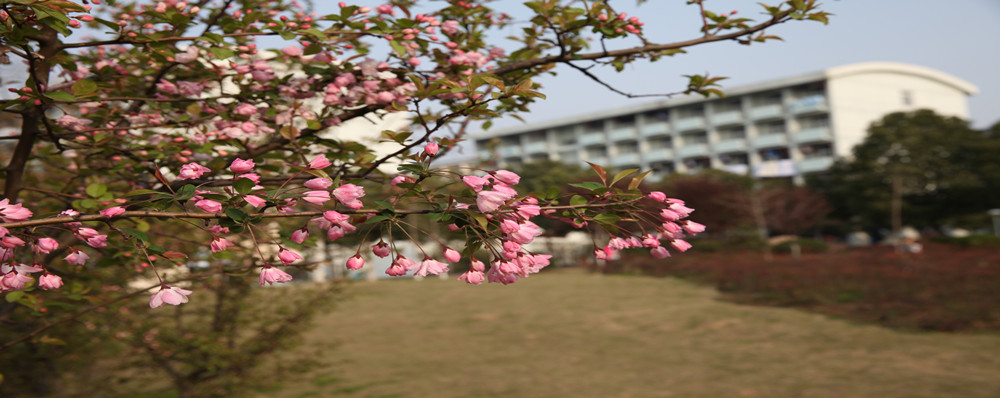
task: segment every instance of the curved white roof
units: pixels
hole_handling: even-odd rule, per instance
[[[979,91],[977,87],[966,81],[946,73],[930,68],[909,64],[890,62],[865,62],[833,67],[825,70],[824,73],[827,78],[831,79],[853,75],[872,73],[890,73],[911,75],[940,82],[970,95],[976,94]]]

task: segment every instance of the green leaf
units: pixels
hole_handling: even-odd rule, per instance
[[[584,182],[580,183],[573,183],[567,184],[574,187],[586,189],[592,191],[596,190],[594,189],[604,188],[605,186],[599,183],[595,182]]]
[[[647,171],[640,174],[632,178],[632,179],[629,184],[628,189],[631,190],[637,189],[641,182],[648,174],[652,172],[652,170],[647,170]]]
[[[186,184],[180,188],[174,198],[179,201],[187,200],[194,196],[196,189],[194,185],[190,184]]]
[[[8,303],[12,303],[16,302],[22,298],[25,294],[25,292],[23,291],[12,291],[8,293],[7,293],[5,297],[5,299]]]
[[[397,41],[393,40],[389,42],[389,43],[392,48],[397,54],[399,57],[403,57],[407,55],[407,51],[405,47]]]
[[[132,236],[136,238],[145,243],[150,241],[150,239],[148,235],[138,230],[129,228],[118,228],[127,234]]]
[[[632,168],[634,169],[627,169],[622,171],[618,173],[614,176],[610,185],[613,185],[625,177],[638,171],[640,170],[636,168]]]
[[[249,215],[245,212],[239,209],[229,208],[230,209],[225,209],[224,213],[231,219],[237,222],[242,223],[249,221]]]
[[[101,196],[105,194],[108,189],[106,185],[99,183],[94,183],[89,185],[86,189],[86,193],[90,196],[96,198]]]
[[[372,224],[380,222],[389,219],[390,217],[386,215],[380,215],[369,218],[363,223],[365,224]]]
[[[394,208],[392,204],[384,201],[374,201],[374,203],[380,207],[387,209],[391,209],[390,210]]]
[[[570,200],[570,205],[575,206],[580,206],[585,205],[588,203],[587,199],[579,195],[574,195]]]
[[[245,195],[250,193],[256,184],[251,180],[247,178],[240,178],[235,181],[233,185],[235,190],[240,194]]]
[[[53,100],[69,102],[76,101],[77,99],[75,96],[67,92],[61,91],[57,91],[53,92],[45,93],[45,96]]]
[[[621,220],[621,217],[613,214],[603,213],[604,214],[599,214],[593,218],[597,223],[612,225],[616,223]]]
[[[482,214],[471,214],[472,218],[478,222],[482,229],[487,229],[488,225],[488,221],[486,217]]]
[[[152,245],[147,247],[147,252],[151,254],[155,254],[157,255],[165,253],[166,251],[163,247],[155,245]]]
[[[91,94],[97,91],[98,87],[96,83],[88,79],[82,79],[75,82],[71,87],[73,93],[77,96],[86,96]]]

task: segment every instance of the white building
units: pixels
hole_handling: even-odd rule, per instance
[[[479,160],[495,161],[501,168],[544,159],[576,164],[587,161],[616,169],[636,168],[651,169],[660,176],[673,172],[694,172],[708,167],[758,177],[792,177],[801,182],[802,175],[827,169],[837,157],[849,156],[851,148],[862,141],[870,124],[890,112],[929,109],[945,115],[969,118],[967,96],[977,93],[976,87],[956,77],[929,68],[897,63],[873,62],[834,67],[824,71],[726,90],[726,98],[684,97],[474,135]]]

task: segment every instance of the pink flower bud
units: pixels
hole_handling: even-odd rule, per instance
[[[300,255],[295,252],[285,249],[279,250],[278,258],[284,265],[288,265],[302,258]]]
[[[47,290],[57,289],[63,285],[62,279],[58,276],[53,274],[46,273],[39,278],[39,285],[42,289]]]
[[[99,213],[103,216],[109,218],[115,217],[125,213],[125,209],[120,206],[115,206],[100,211]]]
[[[389,245],[381,241],[376,244],[372,246],[372,250],[375,255],[381,258],[385,258],[391,254],[391,249]]]
[[[447,261],[454,263],[458,262],[462,259],[460,253],[450,248],[446,248],[443,253],[443,255]]]
[[[435,142],[431,142],[427,144],[426,143],[424,150],[425,153],[430,156],[434,156],[438,153],[439,149],[439,145]]]
[[[307,228],[303,227],[303,228],[297,230],[293,232],[291,236],[291,240],[301,245],[309,236],[309,232]]]
[[[360,269],[364,266],[365,262],[363,258],[358,254],[355,255],[347,260],[346,267],[351,270],[356,270]]]
[[[332,186],[332,181],[326,178],[314,178],[305,182],[304,185],[306,187],[315,190],[324,190]]]
[[[245,160],[243,159],[235,159],[232,163],[229,168],[233,173],[246,173],[251,171],[255,166],[254,160],[250,159]]]
[[[330,166],[331,162],[324,157],[323,155],[319,155],[311,161],[310,160],[309,167],[311,169],[323,169]]]
[[[222,211],[222,207],[221,203],[211,200],[204,199],[195,203],[195,206],[207,213],[218,213]]]

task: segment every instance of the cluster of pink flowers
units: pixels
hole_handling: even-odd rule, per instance
[[[37,261],[31,265],[14,263],[15,250],[27,244],[24,239],[13,234],[6,228],[0,226],[0,292],[20,290],[24,289],[26,283],[35,279],[30,274],[46,271],[38,279],[38,286],[45,290],[55,289],[62,286],[62,279],[57,275],[49,273]],[[33,214],[30,210],[17,203],[10,203],[9,199],[1,199],[0,204],[0,222],[15,222],[28,220]],[[42,237],[34,241],[31,246],[32,252],[36,254],[47,254],[59,247],[59,243],[52,238]],[[106,236],[98,234],[90,228],[78,228],[77,235],[86,234],[87,243],[95,247],[104,247]]]
[[[639,236],[632,235],[612,237],[605,247],[595,249],[594,254],[597,259],[606,260],[612,259],[618,251],[629,248],[649,248],[652,256],[660,259],[670,257],[670,252],[661,244],[664,239],[673,249],[679,252],[684,252],[691,248],[691,244],[683,239],[689,234],[693,236],[705,230],[705,225],[685,219],[695,210],[685,206],[684,200],[669,198],[662,192],[655,191],[648,194],[650,199],[663,205],[658,214],[662,221],[658,227],[656,233],[649,233]]]

